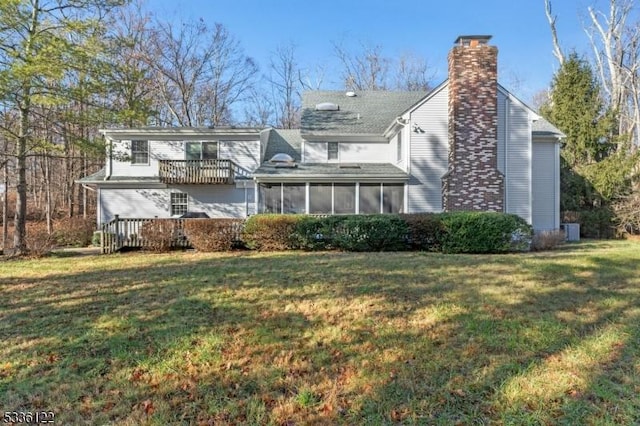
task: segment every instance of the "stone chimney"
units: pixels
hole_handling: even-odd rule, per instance
[[[443,207],[445,211],[503,211],[504,191],[504,178],[497,168],[497,48],[487,44],[491,36],[459,36],[448,56],[449,74],[449,95],[448,114],[449,140],[448,171],[442,179]]]

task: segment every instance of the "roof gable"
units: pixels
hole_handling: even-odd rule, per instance
[[[299,162],[301,159],[301,150],[302,140],[299,129],[269,129],[269,133],[264,156],[264,161],[269,161],[275,154],[283,153],[291,156],[294,160]]]

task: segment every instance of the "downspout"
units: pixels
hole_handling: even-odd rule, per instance
[[[108,143],[108,153],[107,166],[106,168],[104,181],[106,181],[110,179],[112,173],[113,161],[113,143],[112,139],[107,137]]]

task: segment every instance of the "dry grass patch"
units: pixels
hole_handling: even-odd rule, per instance
[[[3,410],[54,410],[61,424],[370,424],[533,423],[604,424],[640,422],[637,393],[640,388],[640,278],[637,273],[640,251],[635,241],[573,243],[553,252],[497,256],[447,255],[424,253],[196,253],[138,254],[0,262],[0,392]]]

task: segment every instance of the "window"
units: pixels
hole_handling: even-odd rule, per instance
[[[170,210],[171,216],[181,216],[188,212],[188,194],[184,193],[172,192],[170,195]]]
[[[360,184],[359,193],[359,212],[362,214],[369,214],[380,213],[381,210],[380,205],[380,190],[381,184]]]
[[[327,159],[330,161],[334,160],[336,161],[338,160],[339,152],[339,146],[338,142],[328,142],[327,151]]]
[[[334,184],[334,210],[335,214],[355,214],[355,206],[356,202],[355,191],[355,184]]]
[[[149,164],[149,146],[147,140],[131,140],[131,164]]]
[[[260,206],[259,211],[262,213],[281,213],[281,193],[282,189],[281,184],[277,183],[278,184],[260,184],[259,189],[259,194]]]
[[[301,214],[305,213],[306,184],[283,184],[283,206],[282,213]]]
[[[187,160],[209,160],[218,158],[218,143],[214,141],[215,142],[186,142],[185,147],[185,154]]]
[[[404,205],[404,184],[383,184],[383,213],[402,213]]]
[[[397,135],[397,162],[400,162],[402,159],[402,131],[400,131]]]
[[[332,214],[332,184],[327,183],[325,184],[310,184],[309,191],[309,213],[314,214]]]

